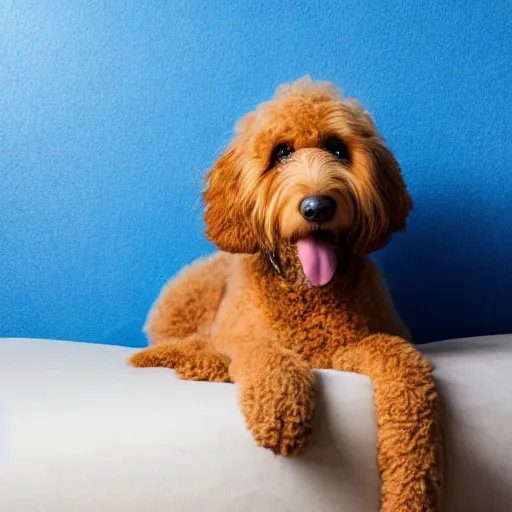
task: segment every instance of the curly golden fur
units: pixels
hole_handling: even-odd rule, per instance
[[[274,98],[247,115],[238,123],[233,141],[207,175],[204,195],[207,236],[222,252],[194,263],[166,286],[149,315],[146,328],[152,346],[134,355],[130,362],[136,366],[167,366],[184,379],[237,382],[247,427],[259,445],[286,456],[299,453],[309,440],[317,393],[312,368],[329,368],[366,374],[373,380],[378,427],[378,464],[382,479],[381,512],[437,511],[443,475],[442,439],[437,414],[437,398],[430,363],[408,342],[409,334],[394,308],[377,266],[364,256],[387,245],[393,232],[404,230],[412,204],[396,160],[379,135],[369,114],[356,101],[343,99],[330,83],[315,83],[307,78],[279,88]],[[338,266],[327,283],[313,286],[298,247],[307,238],[314,245],[328,244]],[[321,222],[311,222],[300,211],[301,202],[309,196],[328,196],[335,202],[335,214]],[[276,159],[276,148],[285,147],[284,157]],[[332,139],[342,150],[329,150]]]

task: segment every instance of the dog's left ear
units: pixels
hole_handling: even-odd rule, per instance
[[[374,140],[360,149],[358,158],[353,170],[361,176],[359,181],[361,185],[359,195],[361,221],[354,237],[353,244],[356,251],[361,254],[369,254],[385,247],[389,242],[394,232],[405,231],[408,216],[413,206],[412,200],[408,193],[400,168],[393,154],[381,141]]]
[[[222,251],[232,253],[243,253],[248,254],[257,252],[258,246],[257,242],[248,220],[250,207],[244,199],[241,181],[241,154],[240,156],[234,144],[218,160],[207,174],[206,179],[206,187],[203,197],[206,206],[204,218],[206,225],[206,237]]]

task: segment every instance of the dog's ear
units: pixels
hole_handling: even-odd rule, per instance
[[[351,243],[358,254],[369,254],[385,247],[389,242],[393,232],[405,231],[408,216],[412,208],[413,203],[407,191],[398,163],[390,150],[379,140],[374,140],[370,142],[366,141],[360,149],[354,153],[358,156],[354,160],[354,173],[359,185],[357,201],[359,210],[359,221]]]
[[[218,160],[207,174],[206,179],[206,188],[203,195],[205,206],[206,237],[222,251],[232,253],[255,253],[258,248],[257,241],[249,222],[249,206],[244,198],[241,181],[241,157],[238,153],[235,146],[231,146]]]

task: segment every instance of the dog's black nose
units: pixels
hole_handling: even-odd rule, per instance
[[[320,223],[321,222],[326,222],[332,220],[336,211],[336,203],[330,196],[310,196],[303,200],[300,206],[300,211],[302,215],[307,221]]]

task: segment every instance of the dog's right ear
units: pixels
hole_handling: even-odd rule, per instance
[[[232,145],[218,160],[206,176],[206,188],[203,195],[204,202],[206,206],[204,218],[206,225],[206,237],[222,251],[232,253],[243,253],[248,254],[257,252],[258,246],[257,241],[249,222],[249,206],[244,199],[241,180],[240,157]]]

